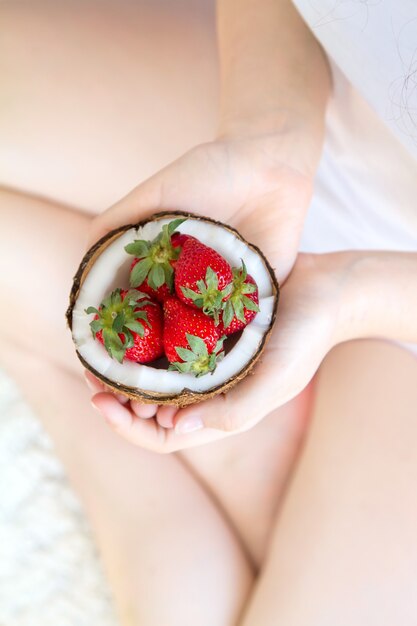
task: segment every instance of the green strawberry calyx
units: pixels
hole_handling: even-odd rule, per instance
[[[144,324],[151,328],[146,311],[141,310],[144,306],[152,304],[147,295],[135,289],[129,290],[123,298],[120,289],[116,289],[103,300],[98,309],[92,306],[85,309],[85,313],[94,314],[96,319],[90,322],[90,327],[95,340],[98,332],[102,331],[103,344],[110,357],[122,363],[127,349],[134,346],[134,332],[143,338],[145,331]]]
[[[171,241],[171,237],[176,230],[187,218],[179,218],[172,221],[162,227],[162,230],[153,241],[137,240],[126,245],[124,249],[128,253],[141,260],[132,268],[130,275],[130,285],[132,288],[139,287],[147,279],[150,287],[156,290],[164,284],[166,284],[171,292],[173,288],[173,268],[171,262],[177,260],[181,251],[180,247],[174,247]]]
[[[226,330],[230,325],[235,317],[243,323],[246,323],[245,316],[245,310],[259,312],[259,307],[248,295],[255,292],[258,288],[255,284],[245,281],[247,277],[247,268],[242,258],[242,268],[232,268],[233,274],[233,279],[231,295],[229,299],[223,303],[223,313],[222,318],[223,326]]]
[[[202,338],[187,333],[186,336],[189,348],[176,347],[176,352],[183,362],[172,362],[169,367],[170,370],[175,370],[184,373],[189,373],[197,377],[214,372],[218,363],[224,356],[223,343],[226,337],[224,336],[219,339],[212,353],[209,354],[206,344]]]
[[[205,280],[199,280],[195,283],[199,291],[195,291],[187,287],[181,287],[182,292],[185,297],[191,299],[194,305],[202,309],[203,313],[210,316],[214,319],[216,326],[219,322],[219,314],[222,309],[224,300],[231,294],[233,287],[232,283],[226,286],[223,290],[219,290],[218,285],[218,277],[216,273],[211,267],[207,267]]]

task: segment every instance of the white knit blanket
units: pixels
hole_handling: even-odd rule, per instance
[[[15,385],[0,370],[0,626],[116,626],[114,611],[88,526],[79,503],[68,485],[63,468],[54,453],[51,442],[35,415],[22,399]]]

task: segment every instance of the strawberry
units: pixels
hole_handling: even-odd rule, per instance
[[[172,236],[171,237],[171,242],[173,247],[178,247],[182,248],[185,243],[188,239],[195,239],[192,236],[177,232],[174,232]],[[175,264],[174,262],[174,266],[175,268]]]
[[[173,296],[165,300],[163,305],[165,322],[164,329],[164,343],[165,353],[170,363],[169,369],[192,374],[198,377],[214,371],[219,360],[224,357],[223,345],[224,337],[220,336],[213,319],[196,309],[190,308],[177,298]]]
[[[107,297],[103,301],[98,310],[93,307],[88,307],[85,312],[89,314],[96,314],[90,325],[94,338],[104,345],[109,355],[121,363],[125,359],[142,363],[147,363],[153,361],[163,355],[163,318],[162,311],[159,305],[146,299],[146,295],[136,289],[128,290],[116,289]]]
[[[160,302],[163,302],[167,297],[171,295],[170,289],[167,283],[164,283],[156,289],[153,289],[149,284],[148,277],[140,284],[140,290]],[[130,269],[131,276],[133,269],[141,259],[135,258],[132,263]]]
[[[221,334],[230,335],[243,329],[256,315],[259,310],[258,302],[259,304],[258,289],[256,283],[252,276],[248,275],[245,264],[242,259],[242,268],[233,268],[233,288],[230,297],[224,305],[220,317],[220,321],[218,329]]]
[[[125,246],[125,251],[135,256],[130,269],[130,286],[134,288],[138,287],[144,292],[161,302],[173,291],[173,271],[183,245],[189,236],[174,232],[176,228],[185,221],[185,218],[174,220],[163,226],[161,231],[153,241],[137,240]]]
[[[147,277],[140,286],[140,290],[158,301],[163,302],[167,297],[171,295],[171,290],[166,282],[156,289],[153,289],[149,284],[148,278]],[[192,238],[191,236],[175,232],[171,237],[171,243],[174,248],[182,247],[187,239]],[[132,263],[130,269],[131,274],[135,265],[142,259],[135,258]],[[171,259],[170,263],[174,270],[177,261]]]
[[[193,238],[189,238],[185,242],[176,264],[175,273],[175,290],[178,297],[186,304],[195,308],[201,308],[205,314],[213,317],[218,323],[218,315],[223,303],[229,296],[232,289],[233,276],[231,266],[217,251]]]

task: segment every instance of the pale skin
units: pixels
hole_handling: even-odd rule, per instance
[[[170,427],[172,443],[147,438],[154,411],[137,418],[145,409],[135,404],[129,409],[105,395],[112,411],[105,412],[114,429],[128,437],[134,432],[136,448],[117,435],[88,406],[88,392],[82,380],[63,318],[70,279],[85,248],[88,228],[93,238],[125,217],[153,211],[165,192],[164,203],[206,212],[222,209],[222,219],[232,221],[237,209],[248,204],[234,222],[273,258],[282,282],[294,263],[300,225],[311,193],[311,179],[319,154],[324,102],[313,100],[308,84],[295,85],[294,95],[304,88],[311,97],[292,101],[315,102],[308,130],[304,124],[297,143],[295,129],[281,110],[291,110],[291,101],[271,103],[270,111],[281,111],[278,117],[257,116],[250,99],[242,123],[223,99],[220,140],[206,145],[215,132],[215,115],[204,109],[177,147],[177,154],[196,143],[206,143],[144,184],[91,225],[91,217],[58,204],[32,198],[30,191],[52,196],[53,177],[41,174],[54,167],[56,157],[67,163],[80,151],[72,133],[59,129],[62,158],[48,132],[54,112],[66,109],[58,91],[54,96],[52,64],[48,99],[56,99],[51,111],[32,85],[32,115],[19,118],[18,107],[6,112],[4,126],[16,135],[23,122],[31,129],[44,129],[44,142],[38,149],[29,132],[19,145],[21,163],[30,163],[36,153],[36,187],[24,166],[9,173],[2,185],[28,192],[1,191],[1,248],[6,264],[1,274],[2,292],[18,299],[22,284],[31,303],[31,319],[36,332],[22,334],[28,315],[2,305],[2,363],[15,377],[52,437],[92,523],[123,624],[242,624],[244,626],[415,623],[416,611],[412,572],[417,560],[412,530],[417,519],[414,503],[416,363],[403,349],[379,341],[343,344],[331,352],[321,367],[312,404],[312,387],[299,394],[333,345],[352,338],[371,336],[415,340],[416,257],[413,254],[341,254],[321,257],[301,256],[283,288],[281,332],[274,335],[269,360],[273,361],[274,395],[267,395],[268,368],[259,369],[240,403],[231,395],[232,417],[226,430],[204,430],[180,436]],[[158,169],[172,156],[158,153],[152,141],[140,145],[123,114],[125,102],[135,101],[135,119],[146,117],[149,126],[152,111],[140,112],[141,90],[134,78],[140,72],[140,54],[120,60],[132,90],[120,98],[119,125],[126,124],[123,160],[116,168],[99,139],[114,125],[113,110],[84,126],[95,155],[80,167],[80,186],[58,187],[56,198],[83,208],[122,196],[127,173],[134,163],[137,179],[145,178],[149,158]],[[123,29],[108,8],[81,10],[81,22],[74,30],[57,8],[52,18],[47,10],[32,34],[45,43],[45,55],[53,63],[48,47],[60,23],[66,23],[66,37],[59,48],[68,54],[70,93],[77,93],[81,79],[70,72],[84,27],[87,42],[92,21],[96,25],[94,50],[110,32],[132,51],[153,22],[149,6],[137,14],[129,7],[117,18],[123,23]],[[7,32],[15,34],[9,45],[11,101],[20,102],[19,79],[39,71],[43,48],[25,57],[26,24],[34,24],[30,6],[25,10],[4,9]],[[185,45],[210,54],[214,49],[209,35],[202,37],[207,19],[192,17],[199,36]],[[282,242],[267,235],[250,216],[274,214]],[[165,40],[183,41],[171,14],[166,31],[158,31]],[[272,11],[283,10],[279,24],[296,18],[284,3],[266,3]],[[300,445],[310,418],[314,420],[306,445],[300,456]],[[67,109],[68,126],[80,127],[73,107]],[[268,76],[265,81],[272,97],[292,90],[276,89]],[[258,392],[266,412],[295,397],[262,420]],[[12,163],[12,142],[1,149],[6,162]],[[97,94],[83,96],[83,106],[93,108]],[[111,165],[112,179],[103,176],[103,185],[96,185],[101,172]],[[198,76],[190,49],[188,76]],[[293,72],[279,74],[278,89]],[[281,58],[279,49],[265,51],[271,58]],[[305,138],[311,138],[314,149],[305,151]],[[320,49],[312,47],[325,73]],[[273,121],[270,129],[259,128],[260,121]],[[224,79],[236,70],[224,64]],[[209,90],[205,104],[215,101],[215,93]],[[219,439],[209,445],[201,445],[204,437]],[[291,61],[289,41],[285,42],[285,57]],[[156,40],[152,52],[155,59],[161,47]],[[225,154],[232,168],[223,173]],[[173,86],[157,100],[167,101]],[[247,24],[254,22],[248,2]],[[386,285],[390,284],[390,306],[387,306]],[[175,86],[185,93],[188,81]],[[157,566],[157,577],[145,573]],[[203,569],[187,559],[192,554]],[[283,501],[284,489],[292,475],[290,486]],[[326,73],[319,93],[325,93]],[[204,416],[214,415],[207,404]],[[155,520],[171,520],[155,527]]]

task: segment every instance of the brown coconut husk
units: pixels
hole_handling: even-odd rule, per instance
[[[177,210],[168,212],[158,212],[137,223],[124,225],[109,232],[100,239],[86,252],[74,277],[69,299],[69,304],[66,314],[68,326],[72,331],[72,314],[81,287],[91,268],[97,259],[111,243],[129,229],[141,227],[151,221],[157,221],[165,219],[175,219],[181,217],[186,217],[215,224],[231,232],[260,256],[271,280],[274,302],[273,310],[269,327],[265,333],[256,352],[251,359],[237,374],[215,387],[203,392],[198,392],[185,388],[179,393],[164,393],[127,386],[109,379],[97,371],[76,351],[77,355],[84,367],[88,370],[111,391],[125,396],[132,400],[147,404],[167,404],[182,407],[205,400],[222,393],[226,393],[235,385],[249,374],[261,356],[270,337],[276,318],[280,292],[279,285],[273,269],[260,249],[256,246],[246,241],[236,229],[219,221],[191,213]]]

